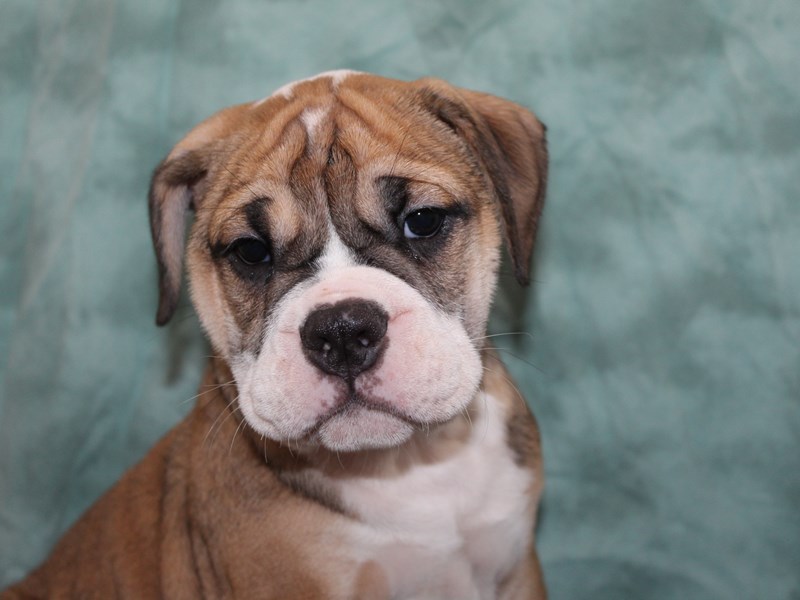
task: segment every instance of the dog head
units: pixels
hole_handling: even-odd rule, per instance
[[[482,379],[481,347],[496,279],[501,241],[505,238],[517,279],[526,284],[537,223],[543,205],[547,160],[543,126],[529,111],[507,100],[457,88],[433,79],[403,82],[352,72],[332,72],[286,86],[262,101],[227,108],[198,125],[175,147],[154,173],[150,195],[151,224],[161,279],[157,322],[164,325],[174,313],[180,288],[186,211],[193,208],[195,216],[188,243],[187,259],[193,303],[216,352],[228,362],[238,387],[238,404],[248,425],[269,439],[342,451],[398,446],[420,430],[450,420],[471,402]]]

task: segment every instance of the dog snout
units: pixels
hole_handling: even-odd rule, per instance
[[[377,303],[373,301],[357,299],[346,299],[331,305],[324,305],[312,311],[299,329],[304,352],[308,360],[323,372],[351,380],[374,365],[381,354],[386,344],[386,334],[389,318],[385,310]]]

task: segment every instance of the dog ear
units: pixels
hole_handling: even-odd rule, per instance
[[[199,189],[211,164],[216,149],[222,141],[228,137],[245,113],[246,105],[239,105],[222,110],[198,125],[184,137],[154,171],[149,189],[149,207],[151,231],[158,265],[159,283],[159,305],[155,322],[160,326],[166,324],[174,314],[179,297],[183,262],[187,209],[198,207],[200,197]]]
[[[539,220],[543,207],[546,189],[548,160],[546,140],[546,127],[527,109],[511,101],[487,94],[454,87],[440,80],[426,79],[421,81],[424,104],[443,122],[466,140],[481,162],[494,188],[516,279],[523,285],[528,285],[531,259]]]

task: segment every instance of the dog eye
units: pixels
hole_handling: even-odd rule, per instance
[[[406,218],[404,224],[404,236],[409,239],[424,238],[428,238],[434,236],[440,231],[445,219],[445,212],[440,209],[432,208],[423,208],[411,212]]]
[[[234,242],[231,249],[238,259],[247,265],[253,265],[262,264],[270,262],[272,257],[268,247],[262,241],[252,238],[242,238]]]

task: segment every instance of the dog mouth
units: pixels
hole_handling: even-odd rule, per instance
[[[368,398],[351,391],[345,400],[319,417],[314,424],[299,437],[304,440],[321,444],[329,449],[341,452],[392,447],[399,445],[408,440],[415,431],[424,427],[430,427],[432,423],[421,423],[392,406],[376,400]]]

